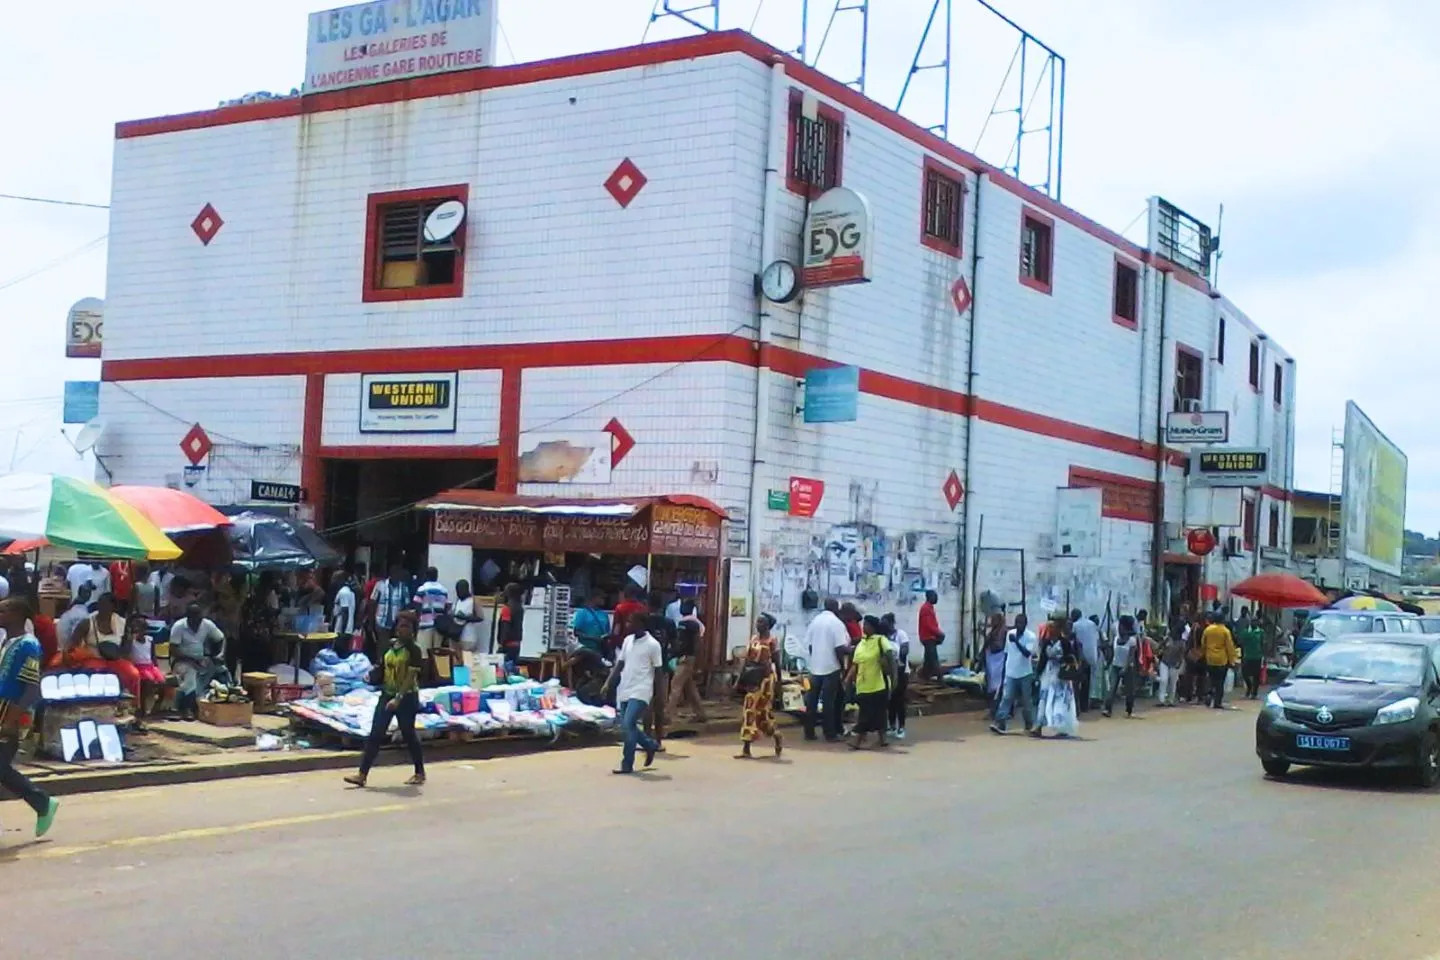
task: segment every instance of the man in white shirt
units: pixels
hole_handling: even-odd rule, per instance
[[[202,609],[198,603],[192,603],[187,607],[186,616],[172,624],[169,634],[171,669],[178,679],[177,707],[182,719],[195,720],[198,712],[198,699],[209,687],[212,680],[219,679],[229,686],[230,676],[224,664],[225,635],[213,621],[203,616]]]
[[[1006,635],[1004,685],[1001,702],[990,730],[997,734],[1004,734],[1017,698],[1020,703],[1021,711],[1027,733],[1037,735],[1039,731],[1034,729],[1035,713],[1033,698],[1033,669],[1032,659],[1038,651],[1038,642],[1035,634],[1027,629],[1028,621],[1024,612],[1016,615],[1014,628]]]
[[[72,599],[78,599],[81,587],[91,583],[91,568],[88,563],[76,561],[69,566],[66,575],[66,580],[71,592]]]
[[[616,701],[624,738],[621,766],[613,772],[619,774],[633,774],[637,744],[645,750],[645,767],[650,768],[661,745],[643,731],[642,724],[655,691],[655,677],[663,662],[663,653],[660,643],[645,628],[645,615],[637,614],[631,618],[630,632],[624,641],[617,661],[606,683],[607,690],[619,677]]]
[[[838,742],[840,738],[841,657],[850,645],[850,638],[844,623],[838,615],[839,601],[828,597],[822,611],[811,621],[806,630],[805,641],[811,685],[806,693],[805,740],[816,740],[816,723],[819,718],[826,742]],[[824,704],[823,718],[818,714],[822,697]]]
[[[1102,674],[1104,670],[1100,650],[1100,627],[1084,617],[1081,610],[1077,608],[1071,611],[1073,637],[1081,649],[1083,662],[1083,676],[1075,686],[1077,711],[1082,713],[1092,708],[1093,702],[1103,700]]]
[[[347,637],[358,628],[357,613],[357,601],[352,578],[346,575],[337,591],[332,606],[332,620],[334,632],[340,636]]]

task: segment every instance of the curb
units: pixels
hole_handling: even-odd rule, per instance
[[[264,754],[231,763],[211,764],[187,762],[131,768],[91,768],[70,773],[34,774],[31,778],[36,785],[54,797],[140,788],[211,782],[249,777],[280,775],[352,768],[358,761],[358,751],[308,750],[277,754]],[[542,739],[476,740],[465,742],[442,741],[425,749],[427,763],[460,760],[493,760],[557,750],[589,749],[614,745],[616,737],[605,733],[593,733],[547,742]],[[668,738],[696,738],[738,735],[739,717],[713,720],[705,724],[678,724],[668,731]],[[913,704],[907,715],[914,717],[984,712],[984,701],[956,695],[919,709]],[[377,764],[384,766],[408,761],[399,745],[382,750]],[[779,727],[794,728],[802,726],[800,714],[778,712],[775,719]],[[0,789],[0,796],[10,796]]]
[[[117,791],[137,788],[213,782],[246,777],[280,775],[352,768],[358,763],[359,751],[297,751],[289,755],[259,755],[255,759],[221,764],[178,764],[130,769],[90,769],[69,773],[32,776],[34,784],[52,796]],[[610,745],[613,741],[601,733],[555,741],[529,740],[446,742],[426,749],[425,760],[437,763],[458,760],[491,760],[546,751],[584,749]],[[376,765],[385,766],[409,762],[403,749],[397,746],[383,749]]]

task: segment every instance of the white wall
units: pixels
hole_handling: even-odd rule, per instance
[[[107,428],[96,450],[111,472],[113,484],[164,485],[183,476],[183,468],[190,464],[179,445],[193,423],[199,423],[209,434],[214,445],[203,480],[189,491],[212,503],[227,504],[249,500],[251,479],[299,484],[304,385],[304,377],[257,377],[230,379],[218,378],[102,383],[100,402]]]

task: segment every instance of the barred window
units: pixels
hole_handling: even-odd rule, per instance
[[[364,299],[368,301],[406,299],[457,297],[462,295],[465,225],[440,239],[427,238],[425,228],[427,219],[441,205],[455,200],[464,206],[468,199],[468,187],[459,186],[370,195],[369,202]]]
[[[956,256],[960,255],[962,244],[963,205],[964,187],[963,179],[957,174],[950,173],[927,158],[924,170],[922,220],[922,242],[928,247]]]
[[[788,186],[793,192],[814,196],[840,185],[843,155],[844,133],[843,116],[825,105],[819,107],[816,117],[811,118],[804,116],[802,96],[795,90],[791,96]]]

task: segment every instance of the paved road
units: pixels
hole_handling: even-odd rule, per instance
[[[51,840],[27,843],[31,820],[17,803],[0,804],[6,956],[205,958],[520,955],[507,942],[548,958],[802,958],[806,957],[1205,958],[1420,960],[1440,951],[1440,797],[1392,783],[1304,775],[1287,784],[1263,780],[1251,749],[1252,712],[1187,709],[1086,724],[1080,743],[995,738],[973,722],[944,717],[914,725],[909,743],[885,755],[797,745],[780,761],[735,762],[731,742],[676,743],[651,777],[613,778],[610,749],[435,766],[424,791],[401,789],[402,770],[381,767],[367,792],[342,789],[337,774],[310,774],[67,798]]]

